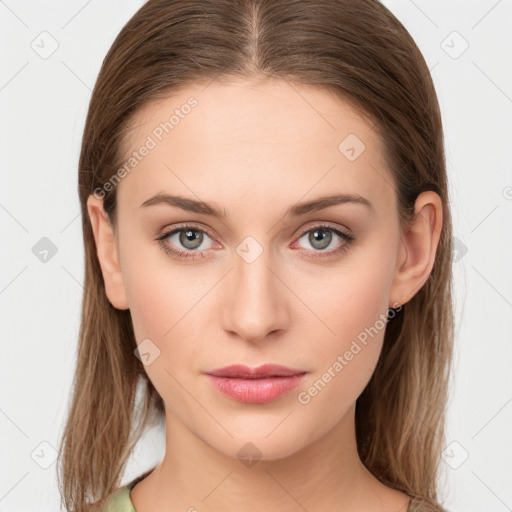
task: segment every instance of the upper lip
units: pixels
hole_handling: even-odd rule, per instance
[[[252,368],[241,364],[237,364],[215,369],[204,372],[210,375],[225,377],[252,378],[260,378],[276,376],[288,376],[306,373],[304,370],[294,369],[279,365],[273,364],[264,364],[258,367]]]

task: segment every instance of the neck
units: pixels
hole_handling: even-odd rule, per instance
[[[387,511],[390,504],[402,512],[406,511],[409,500],[407,496],[383,485],[364,467],[358,455],[355,432],[355,408],[351,409],[330,432],[289,456],[268,461],[263,454],[253,460],[235,457],[223,453],[206,443],[192,432],[170,411],[166,410],[166,453],[163,460],[148,477],[134,487],[131,496],[136,510],[197,511],[206,512],[222,510],[226,512],[236,511],[271,510],[278,512],[333,510],[347,512],[364,510]],[[246,441],[241,441],[240,447],[246,446]]]

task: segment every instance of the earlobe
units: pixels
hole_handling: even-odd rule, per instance
[[[407,302],[418,292],[428,279],[434,265],[436,253],[442,229],[442,201],[438,194],[432,191],[427,191],[420,194],[416,200],[415,207],[415,214],[406,232],[402,233],[400,250],[390,295],[390,304],[403,304]]]
[[[104,280],[107,297],[111,304],[116,308],[122,310],[129,309],[123,277],[114,233],[109,221],[108,217],[103,208],[103,200],[97,198],[92,194],[88,197],[87,204],[88,213],[92,228],[97,250],[97,254]]]

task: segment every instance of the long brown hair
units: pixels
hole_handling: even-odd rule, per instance
[[[189,84],[224,78],[285,79],[292,83],[319,87],[353,103],[371,121],[386,145],[386,162],[394,178],[401,226],[405,228],[414,215],[414,201],[422,191],[434,190],[443,201],[443,225],[434,265],[428,280],[387,324],[382,352],[374,374],[355,405],[358,449],[362,462],[383,484],[436,502],[440,456],[444,441],[445,417],[453,344],[452,277],[452,228],[447,185],[442,124],[437,98],[430,72],[415,42],[401,23],[376,0],[149,0],[124,26],[105,57],[93,91],[85,126],[79,164],[79,186],[85,254],[85,276],[76,370],[67,420],[59,448],[58,479],[65,510],[83,512],[88,502],[105,500],[119,486],[129,455],[146,426],[164,410],[162,400],[150,382],[139,359],[133,355],[136,344],[129,310],[116,310],[107,299],[86,204],[88,196],[104,185],[122,165],[122,149],[133,115],[148,102],[168,96],[172,91]],[[116,186],[104,195],[104,207],[114,228],[116,224]]]

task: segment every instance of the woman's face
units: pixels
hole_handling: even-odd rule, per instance
[[[277,459],[296,452],[333,429],[352,408],[373,373],[381,351],[388,307],[398,304],[404,292],[394,281],[404,255],[392,178],[384,163],[383,144],[369,122],[348,104],[322,90],[275,81],[256,84],[252,82],[216,82],[208,86],[190,86],[164,100],[146,106],[136,115],[133,131],[126,140],[126,168],[118,187],[118,226],[116,245],[122,279],[110,286],[110,300],[117,308],[129,307],[148,376],[165,402],[168,420],[178,421],[205,443],[232,457],[248,442],[254,443],[263,459]],[[204,372],[237,363],[254,368],[265,363],[279,364],[305,373],[293,389],[265,403],[239,401],[220,392]],[[179,196],[183,208],[153,198],[160,195]],[[317,202],[320,198],[349,196],[354,200]]]

